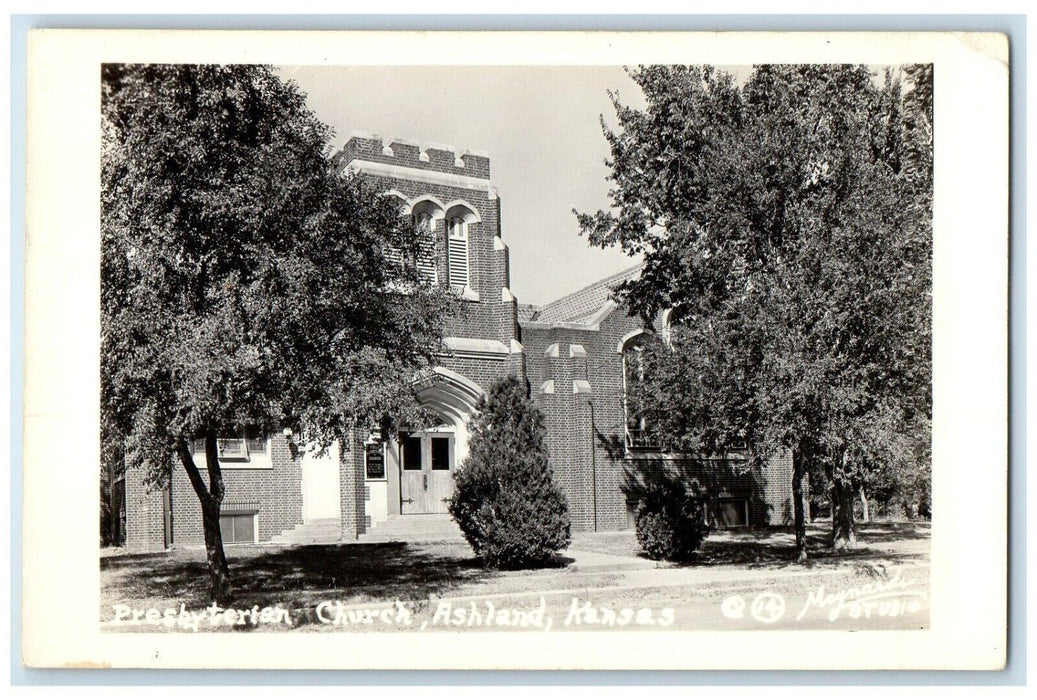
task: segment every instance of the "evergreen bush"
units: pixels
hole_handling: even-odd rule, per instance
[[[450,512],[478,557],[489,568],[510,569],[543,566],[570,543],[570,520],[566,498],[554,481],[544,441],[545,431],[542,415],[529,399],[525,383],[513,376],[497,382],[479,403],[477,415],[470,425],[469,453],[456,475],[455,491],[450,504]]]
[[[705,498],[691,490],[679,478],[659,479],[643,493],[637,505],[635,524],[638,542],[647,556],[654,560],[687,561],[701,545],[709,531],[705,508]]]

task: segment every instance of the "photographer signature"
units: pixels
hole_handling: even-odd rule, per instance
[[[795,620],[800,621],[812,610],[824,611],[828,620],[834,622],[844,615],[852,619],[879,617],[897,617],[918,612],[922,607],[927,597],[926,592],[913,589],[917,582],[913,579],[905,578],[898,569],[890,578],[839,589],[828,589],[823,583],[809,593]],[[765,591],[755,596],[750,603],[740,595],[729,596],[721,604],[721,614],[730,619],[742,619],[748,614],[754,619],[765,624],[772,624],[782,619],[787,611],[784,596],[771,591]]]

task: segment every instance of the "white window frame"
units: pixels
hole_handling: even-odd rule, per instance
[[[271,440],[270,436],[259,438],[247,438],[243,436],[222,436],[217,438],[218,450],[217,455],[222,469],[272,469]],[[206,459],[204,445],[204,439],[197,439],[192,442],[192,452],[196,465],[204,465]],[[222,444],[230,441],[240,441],[243,448],[243,454],[239,453],[231,456],[223,454]],[[264,447],[263,451],[253,450],[248,444],[250,440],[254,441],[259,439],[264,439]]]
[[[473,233],[471,225],[483,223],[477,211],[470,203],[463,200],[455,200],[445,205],[444,212],[444,221],[446,232],[446,258],[447,282],[451,290],[465,300],[478,302],[481,296],[474,288],[477,275],[474,269]],[[457,261],[460,250],[464,255],[464,275],[454,278],[455,271],[458,266]]]

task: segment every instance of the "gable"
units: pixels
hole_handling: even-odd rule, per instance
[[[528,320],[536,322],[551,323],[585,323],[591,321],[600,314],[606,305],[613,304],[612,295],[616,288],[624,282],[637,278],[640,274],[642,267],[640,264],[605,278],[542,307]]]

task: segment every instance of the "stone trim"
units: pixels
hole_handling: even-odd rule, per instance
[[[622,354],[624,350],[624,346],[631,340],[638,336],[650,332],[644,328],[638,328],[624,335],[617,344],[617,348],[616,350],[617,354]]]
[[[361,173],[373,176],[414,181],[430,184],[480,191],[489,194],[494,194],[490,198],[496,198],[496,191],[487,180],[464,175],[457,175],[396,165],[356,159],[346,165],[345,169],[352,173]]]
[[[447,353],[453,356],[477,359],[502,360],[512,352],[509,347],[500,341],[486,339],[459,337],[445,337],[443,341],[443,346]]]

